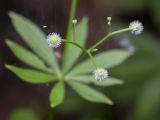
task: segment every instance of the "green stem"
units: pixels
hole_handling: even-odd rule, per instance
[[[108,40],[111,36],[124,32],[131,31],[133,29],[129,28],[125,28],[127,29],[124,29],[116,31],[110,33],[99,41],[91,47],[88,49],[91,51],[96,48],[104,42]]]
[[[90,51],[87,51],[87,53],[90,58],[96,69],[100,67],[99,66],[96,62]]]
[[[68,23],[67,32],[66,37],[68,40],[70,29],[71,31],[72,25],[72,20],[74,19],[76,11],[77,4],[77,0],[72,0],[71,8],[70,11],[70,15]]]
[[[109,25],[109,33],[113,32],[112,31],[111,22]]]
[[[98,67],[98,65],[94,59],[90,51],[91,50],[88,50],[77,43],[66,40],[63,39],[62,42],[69,43],[74,45],[78,47],[88,55],[92,62],[94,64],[97,69]]]
[[[75,42],[70,41],[68,40],[64,40],[63,38],[62,42],[69,43],[74,45],[78,47],[83,51],[85,51],[83,52],[87,54],[85,55],[88,55],[95,67],[98,68],[99,67],[91,53],[93,49],[95,49],[96,48],[104,42],[108,40],[111,36],[124,32],[130,31],[133,29],[129,28],[125,28],[127,29],[118,30],[118,31],[111,32],[99,41],[91,47],[88,49],[87,49],[84,47]]]
[[[69,43],[74,45],[78,47],[83,51],[86,53],[87,53],[87,49],[83,47],[77,43],[71,41],[65,40],[63,38],[62,42]]]
[[[133,30],[130,28],[126,28],[124,29],[112,32],[112,35],[115,35],[120,33],[127,32]]]
[[[69,38],[70,31],[72,27],[72,22],[75,17],[76,10],[77,4],[77,0],[72,0],[72,2],[70,12],[68,24],[67,29],[66,35],[66,39],[70,39]],[[66,55],[67,47],[68,46],[65,46],[64,51],[64,58],[65,60],[67,53]],[[63,62],[62,68],[62,72],[63,70],[64,72],[65,62]]]
[[[76,30],[74,22],[73,25],[73,41],[76,42]]]
[[[104,42],[110,37],[113,35],[110,33],[109,34],[99,41],[91,47],[88,49],[91,51],[96,48]]]

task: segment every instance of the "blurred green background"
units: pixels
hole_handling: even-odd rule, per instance
[[[111,75],[124,80],[125,85],[106,88],[96,88],[107,93],[111,98],[115,104],[111,106],[90,103],[85,101],[67,87],[68,92],[64,103],[53,111],[54,120],[160,120],[160,45],[160,0],[83,0],[79,0],[76,16],[78,20],[85,16],[89,17],[89,36],[87,46],[92,44],[102,38],[106,33],[106,16],[112,16],[114,29],[117,29],[127,27],[130,21],[135,20],[140,20],[144,25],[144,31],[142,35],[134,36],[129,33],[122,34],[113,38],[108,42],[101,46],[100,51],[106,49],[121,48],[135,51],[135,54],[124,63],[113,69],[109,70]],[[10,63],[23,66],[12,54],[4,43],[4,38],[10,38],[17,39],[18,42],[24,44],[21,39],[14,30],[8,17],[7,13],[11,10],[22,14],[37,23],[41,27],[45,25],[49,26],[43,31],[47,33],[54,31],[58,32],[64,35],[65,33],[66,27],[70,4],[71,0],[34,0],[30,1],[22,0],[1,0],[0,3],[0,58],[0,113],[0,120],[47,120],[49,109],[48,97],[50,89],[52,85],[48,84],[43,85],[33,85],[23,82],[4,68],[4,63]],[[56,51],[62,53],[63,49],[63,48]]]

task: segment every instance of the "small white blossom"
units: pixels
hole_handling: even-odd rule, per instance
[[[42,25],[43,28],[47,28],[47,26],[46,25]]]
[[[129,26],[129,28],[133,29],[132,30],[131,33],[135,35],[138,35],[142,33],[144,28],[142,23],[137,20],[132,22],[131,22]]]
[[[112,19],[111,15],[110,17],[107,17],[108,22],[109,21],[113,20]]]
[[[59,34],[52,32],[54,33],[50,33],[47,37],[46,39],[49,46],[55,48],[59,47],[61,45],[62,39]]]
[[[107,17],[108,23],[109,26],[111,23],[112,17]]]
[[[93,76],[95,80],[100,81],[101,81],[107,78],[108,76],[108,71],[102,68],[99,68],[93,71]]]
[[[77,24],[77,19],[75,19],[73,20],[72,21],[73,24]]]

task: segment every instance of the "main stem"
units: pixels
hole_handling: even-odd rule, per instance
[[[72,0],[72,2],[70,12],[68,24],[67,29],[66,38],[68,41],[69,37],[70,31],[72,27],[72,22],[75,16],[77,4],[77,0]],[[66,47],[65,45],[64,52],[64,60],[66,57],[67,45]],[[62,68],[62,72],[64,70],[65,66],[65,64],[67,63],[63,62]]]
[[[73,26],[73,41],[76,42],[76,28],[74,27],[76,27],[74,23]]]
[[[83,51],[86,53],[86,56],[87,54],[96,68],[97,69],[99,67],[91,53],[93,49],[95,49],[96,48],[104,42],[108,40],[111,36],[124,32],[130,31],[133,29],[129,28],[125,28],[127,29],[124,29],[112,32],[107,35],[95,44],[91,47],[88,49],[87,49],[84,47],[75,42],[74,42],[67,40],[62,39],[64,40],[62,40],[63,42],[72,44],[78,47]]]
[[[72,2],[71,6],[69,19],[68,24],[66,37],[68,40],[69,33],[72,27],[72,20],[74,19],[76,11],[77,4],[77,0],[72,0]]]
[[[74,45],[78,47],[88,55],[92,62],[95,66],[97,69],[98,67],[98,65],[94,59],[90,51],[91,50],[88,50],[82,46],[75,42],[70,41],[66,40],[63,39],[62,42],[69,43]]]

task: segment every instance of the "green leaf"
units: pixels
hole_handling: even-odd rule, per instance
[[[69,75],[71,76],[67,76],[65,79],[66,81],[70,81],[71,79],[71,81],[82,82],[86,84],[92,83],[94,80],[92,76],[90,75]]]
[[[32,50],[40,56],[47,64],[53,66],[51,67],[55,69],[58,74],[59,72],[59,68],[55,58],[54,57],[53,51],[51,50],[47,44],[45,39],[46,39],[44,34],[34,23],[22,16],[16,13],[12,12],[10,12],[9,15],[15,28],[17,31],[21,36],[26,43],[30,46]]]
[[[132,55],[132,52],[131,52],[124,50],[120,50],[116,49],[118,50],[112,50],[105,52],[103,52],[99,54],[94,57],[98,64],[100,66],[104,68],[107,68],[108,69],[116,66],[120,64],[124,61],[131,55]],[[71,72],[70,74],[81,74],[90,72],[94,70],[95,68],[90,59],[89,59],[85,61],[76,66]]]
[[[11,65],[5,65],[5,67],[14,73],[21,79],[26,82],[35,84],[36,83],[43,83],[50,82],[56,80],[56,77],[53,75],[47,73],[34,70],[30,69],[26,69],[18,67]]]
[[[100,82],[96,81],[93,83],[97,86],[106,86],[104,87],[109,86],[118,85],[122,85],[124,82],[122,80],[115,78],[110,77],[105,80]]]
[[[67,77],[67,80],[78,81],[78,82],[82,82],[87,84],[92,83],[97,86],[104,86],[107,87],[105,86],[109,87],[107,86],[119,85],[123,84],[123,81],[119,79],[110,77],[108,78],[106,78],[106,80],[100,82],[93,79],[94,78],[90,75],[83,75],[81,76],[71,76]]]
[[[67,82],[71,87],[72,88],[83,98],[91,102],[99,103],[103,103],[111,105],[113,104],[111,100],[106,96],[100,92],[95,90],[95,89],[92,88],[88,86],[78,82],[73,81],[69,81]]]
[[[17,109],[12,112],[9,117],[9,120],[40,120],[38,116],[33,110],[29,109],[19,108],[21,109]]]
[[[46,68],[44,64],[39,58],[29,51],[18,44],[17,43],[10,40],[6,40],[6,43],[11,50],[18,59],[27,64],[33,67],[40,69],[42,69],[42,70]]]
[[[75,46],[70,44],[66,44],[65,49],[65,51],[63,63],[63,69],[65,73],[73,64],[78,58],[82,51],[80,50],[82,49],[80,49]],[[79,44],[83,46],[84,46],[87,38],[88,32],[88,20],[87,18],[83,18],[81,22],[75,27],[76,31],[75,35],[76,41]],[[72,41],[73,41],[73,30],[72,30],[68,33],[70,33],[69,36],[69,40]]]
[[[50,99],[51,107],[56,107],[56,106],[61,104],[63,101],[65,93],[64,84],[64,83],[60,81],[61,82],[59,82],[55,85],[51,91],[50,95]]]

